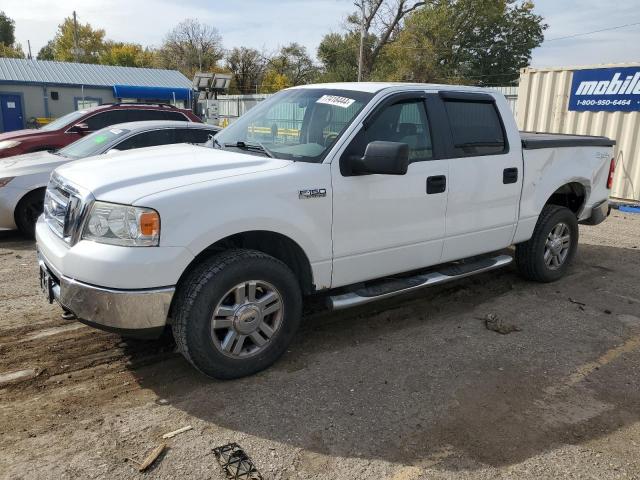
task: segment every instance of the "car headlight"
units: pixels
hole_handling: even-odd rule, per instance
[[[6,186],[9,182],[15,178],[16,177],[2,177],[4,178],[0,178],[0,188]]]
[[[15,147],[21,144],[22,142],[15,140],[3,140],[5,141],[0,141],[0,149],[6,149]]]
[[[154,209],[96,201],[93,205],[83,230],[82,239],[103,243],[122,246],[158,246],[160,233],[160,216]]]

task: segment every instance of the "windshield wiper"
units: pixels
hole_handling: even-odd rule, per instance
[[[274,154],[262,144],[263,143],[258,142],[254,144],[247,143],[243,141],[239,141],[235,143],[225,143],[224,146],[225,148],[229,147],[238,148],[243,150],[252,151],[257,151],[263,153],[270,158],[275,158]]]

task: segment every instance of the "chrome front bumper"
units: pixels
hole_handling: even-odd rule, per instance
[[[154,289],[121,290],[99,287],[74,280],[63,275],[51,267],[42,254],[38,251],[38,262],[43,276],[47,277],[47,285],[45,289],[50,301],[55,300],[64,308],[70,311],[82,322],[94,327],[130,336],[150,338],[159,336],[166,326],[170,305],[175,290],[174,286]]]

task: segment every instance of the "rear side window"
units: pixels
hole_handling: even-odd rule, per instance
[[[181,121],[189,121],[189,120],[186,116],[181,113],[172,111],[164,111],[164,116],[166,120]]]
[[[162,120],[168,120],[165,116],[165,112],[161,110],[145,109],[127,109],[128,117],[130,122],[139,121]]]
[[[204,129],[176,129],[176,143],[186,143],[201,144],[206,143],[209,139],[209,137],[214,135],[216,132]]]
[[[175,143],[174,129],[160,129],[162,130],[157,130],[145,132],[135,135],[125,140],[121,143],[113,147],[118,150],[125,150],[142,148]]]
[[[90,131],[96,131],[105,127],[129,121],[126,110],[110,110],[98,113],[86,119],[84,123],[86,123]]]
[[[506,152],[506,144],[502,124],[494,103],[451,100],[447,100],[445,104],[453,138],[454,146],[454,152],[456,156],[470,156],[500,154]]]

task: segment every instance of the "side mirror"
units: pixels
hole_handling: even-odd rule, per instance
[[[351,162],[351,170],[353,174],[375,174],[398,175],[403,175],[407,173],[409,162],[409,148],[408,144],[404,143],[384,141],[373,141],[367,145],[363,158],[352,157]]]
[[[84,134],[89,132],[89,126],[85,123],[79,123],[70,128],[70,132]]]

